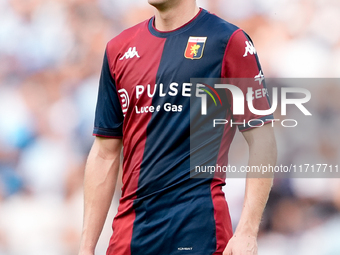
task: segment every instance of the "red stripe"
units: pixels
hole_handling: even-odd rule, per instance
[[[113,223],[113,232],[107,252],[107,255],[131,255],[131,242],[135,217],[135,212],[133,206],[134,201],[137,197],[136,192],[138,188],[138,183],[140,171],[140,167],[142,162],[147,136],[147,126],[152,117],[151,113],[136,114],[135,106],[141,107],[152,105],[152,99],[145,93],[136,100],[136,85],[155,85],[156,81],[156,77],[166,39],[158,38],[151,35],[148,30],[148,22],[143,23],[122,33],[118,38],[111,41],[108,45],[109,56],[115,57],[109,63],[117,84],[117,90],[122,88],[126,89],[130,98],[130,104],[124,120],[123,131],[124,158],[123,167],[123,179],[122,196],[116,217]],[[136,47],[140,58],[137,57],[120,61],[118,57],[128,50],[131,47]]]
[[[227,65],[226,60],[227,57],[226,57],[231,44],[231,42],[233,38],[238,32],[242,31],[242,29],[239,29],[235,31],[231,36],[228,41],[228,42],[225,52],[222,65],[222,73],[221,71],[222,75],[221,78],[227,78],[226,75],[228,71],[227,69],[228,69]],[[231,78],[236,78],[234,77],[228,77]]]
[[[229,240],[233,236],[232,227],[231,218],[230,218],[228,205],[223,190],[222,192],[222,187],[225,183],[226,174],[219,175],[215,174],[211,184],[211,194],[214,207],[214,215],[216,227],[216,253],[213,255],[222,254]],[[235,134],[236,128],[229,125],[225,125],[217,160],[217,164],[220,166],[228,166],[228,156],[230,145],[232,141]],[[230,110],[225,118],[230,121],[231,115]]]
[[[215,174],[211,184],[211,194],[214,207],[214,214],[216,226],[216,251],[213,255],[218,255],[222,254],[229,240],[233,236],[232,225],[228,205],[221,187],[225,184],[225,174]],[[217,159],[217,164],[220,166],[228,166],[228,155],[231,143],[234,137],[236,130],[236,126],[225,125],[225,126]],[[226,57],[230,44],[228,43],[222,65],[221,78],[227,78],[226,76],[227,72]],[[232,117],[231,111],[227,111],[226,119],[230,121]],[[240,30],[236,30],[233,34],[229,40],[229,42],[232,38]]]

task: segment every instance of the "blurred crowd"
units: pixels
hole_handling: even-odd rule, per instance
[[[82,181],[86,158],[93,141],[92,132],[99,76],[106,43],[124,29],[153,16],[153,9],[143,0],[0,0],[0,255],[69,255],[77,253],[82,223]],[[334,0],[201,0],[199,5],[244,29],[254,40],[266,77],[286,78],[335,78],[340,76],[340,1]],[[340,179],[283,179],[277,178],[264,217],[259,237],[260,255],[274,254],[279,255],[340,255]],[[312,109],[313,117],[303,121],[295,131],[278,126],[276,130],[279,152],[279,164],[327,163],[340,166],[340,139],[337,131],[340,127],[340,82],[336,79],[326,79],[316,85],[308,87],[313,97]],[[244,179],[229,179],[225,190],[230,206],[234,226],[236,226],[242,205],[244,190]],[[239,133],[231,146],[230,163],[237,165],[246,164],[246,145]],[[104,254],[111,232],[111,221],[116,210],[119,193],[117,189],[110,215],[97,249],[98,254]]]

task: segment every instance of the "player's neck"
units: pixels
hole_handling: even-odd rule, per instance
[[[196,16],[200,10],[196,3],[191,1],[183,1],[182,4],[172,8],[160,10],[159,9],[156,11],[155,18],[155,26],[157,30],[166,32],[167,31],[171,31],[176,29],[182,26],[188,22]]]

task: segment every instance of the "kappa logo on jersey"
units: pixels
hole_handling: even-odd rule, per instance
[[[264,76],[262,72],[262,70],[260,70],[260,73],[254,77],[256,82],[257,81],[259,82],[259,86],[260,84],[261,86],[264,79]]]
[[[185,52],[185,58],[192,59],[198,59],[202,58],[207,37],[189,37],[188,43]]]
[[[140,58],[140,57],[136,49],[136,47],[130,47],[129,49],[120,60],[127,59],[131,59],[135,57]]]
[[[253,55],[257,53],[256,49],[255,48],[252,43],[253,42],[247,41],[246,40],[245,55],[244,53],[243,57],[247,57],[249,52],[250,55]]]
[[[126,90],[125,89],[121,89],[118,91],[120,98],[122,107],[122,111],[125,118],[125,116],[129,106],[130,102],[129,96]]]

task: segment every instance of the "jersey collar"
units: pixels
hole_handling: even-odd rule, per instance
[[[201,8],[198,14],[192,19],[188,22],[182,26],[174,30],[165,32],[157,30],[154,25],[154,21],[155,17],[154,16],[150,19],[148,24],[148,28],[152,35],[163,38],[168,38],[166,37],[177,35],[185,31],[186,31],[192,27],[207,13],[209,13],[207,11]]]

